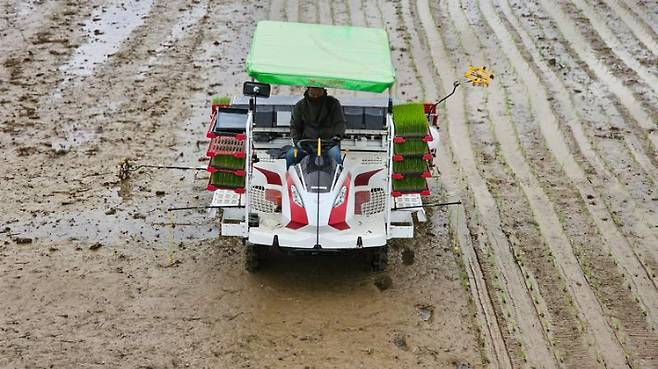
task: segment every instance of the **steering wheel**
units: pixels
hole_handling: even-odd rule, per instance
[[[318,143],[318,139],[301,139],[296,142],[297,148],[301,150],[305,151],[314,155],[317,155]],[[339,144],[341,140],[337,137],[330,139],[320,139],[321,148],[322,152],[320,154],[327,152],[331,148]]]

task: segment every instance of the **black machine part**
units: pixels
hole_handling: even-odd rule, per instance
[[[247,96],[256,97],[269,98],[271,90],[271,85],[263,83],[248,81],[243,83],[243,95]]]
[[[339,139],[325,140],[320,140],[321,152],[319,156],[317,152],[317,140],[309,139],[301,139],[296,144],[297,148],[310,154],[304,157],[299,164],[306,188],[308,192],[326,193],[331,191],[334,184],[333,181],[337,177],[336,171],[341,169],[335,160],[327,155],[328,150],[339,144]]]

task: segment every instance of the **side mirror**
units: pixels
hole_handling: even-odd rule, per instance
[[[255,82],[251,82],[247,81],[249,82],[244,82],[243,87],[243,95],[247,96],[269,98],[271,90],[271,85],[263,83]]]

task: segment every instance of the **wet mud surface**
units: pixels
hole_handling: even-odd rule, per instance
[[[658,94],[656,82],[658,6],[651,2],[615,1],[414,0],[126,1],[4,1],[0,3],[0,143],[3,192],[0,216],[0,368],[92,367],[167,368],[658,368],[658,191]],[[368,271],[360,255],[272,255],[260,274],[245,272],[241,241],[218,237],[218,220],[205,210],[165,212],[171,206],[205,206],[211,201],[206,172],[140,168],[120,181],[116,165],[126,159],[143,164],[206,166],[204,134],[211,95],[237,95],[245,78],[244,62],[256,21],[263,19],[381,27],[389,32],[392,58],[398,74],[394,97],[401,100],[434,100],[450,91],[469,65],[487,65],[497,76],[488,89],[463,85],[441,109],[442,136],[433,191],[435,200],[463,200],[464,207],[433,209],[412,240],[391,242],[390,268],[381,274]],[[299,87],[279,86],[277,94],[302,94]],[[339,97],[359,95],[348,91],[330,91]]]

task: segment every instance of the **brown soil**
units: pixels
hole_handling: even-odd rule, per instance
[[[595,1],[378,0],[120,1],[95,0],[87,2],[2,1],[0,25],[0,137],[4,211],[0,213],[0,367],[265,368],[658,368],[658,191],[658,118],[656,6],[655,2]],[[204,166],[204,133],[211,95],[236,95],[245,79],[244,62],[255,23],[264,19],[356,25],[387,28],[398,78],[394,93],[398,100],[434,100],[450,91],[468,65],[487,65],[497,75],[489,89],[464,85],[441,107],[442,139],[436,163],[441,177],[432,186],[439,199],[462,199],[464,206],[430,211],[430,222],[418,226],[413,241],[392,243],[391,262],[387,273],[369,273],[358,255],[292,256],[272,254],[262,273],[245,272],[241,240],[218,237],[218,221],[205,211],[165,212],[169,206],[204,206],[210,202],[205,173],[141,169],[122,182],[117,176],[117,164],[126,158],[144,164]],[[275,87],[279,94],[301,94],[301,87]],[[330,91],[337,96],[358,95],[347,91]]]

